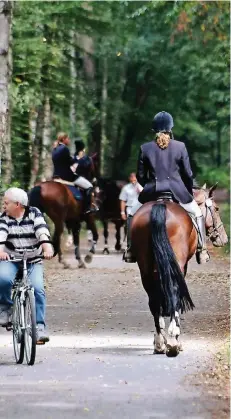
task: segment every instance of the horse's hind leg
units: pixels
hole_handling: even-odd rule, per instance
[[[90,215],[87,223],[92,233],[92,238],[93,238],[91,247],[90,248],[84,259],[86,263],[91,263],[96,250],[96,246],[98,239],[98,232],[97,230],[94,216]]]
[[[148,295],[149,299],[149,307],[152,314],[154,318],[154,320],[156,331],[154,335],[154,354],[164,354],[166,351],[166,342],[167,344],[165,333],[165,323],[164,319],[161,315],[161,301],[160,284],[156,277],[156,274],[150,276],[146,275],[142,278],[144,287]]]
[[[121,249],[121,232],[120,232],[122,224],[120,220],[115,222],[116,234],[116,239],[115,250],[120,251]]]
[[[181,348],[181,345],[179,341],[180,331],[180,320],[179,311],[178,313],[179,306],[177,302],[178,298],[178,290],[176,286],[174,287],[175,293],[175,299],[176,303],[175,305],[176,309],[174,314],[171,316],[168,330],[167,345],[166,355],[170,357],[172,357],[177,356]]]
[[[180,319],[178,311],[176,311],[174,316],[172,316],[168,330],[167,346],[166,355],[170,357],[172,357],[177,356],[180,350],[183,350],[179,341],[180,331]]]
[[[109,253],[108,244],[108,234],[109,236],[108,229],[108,224],[107,220],[103,219],[102,221],[103,225],[104,242],[104,244],[103,254],[105,254],[109,255],[110,251]]]
[[[157,354],[164,354],[166,351],[166,344],[167,342],[165,332],[165,323],[164,318],[163,318],[157,310],[154,315],[154,320],[156,329],[156,333],[154,337],[154,353]]]
[[[81,257],[80,252],[79,241],[80,227],[81,227],[79,222],[72,230],[73,237],[75,249],[75,256],[78,261],[79,267],[80,268],[86,268],[86,267]]]
[[[61,238],[64,228],[64,221],[62,220],[54,220],[55,229],[53,239],[54,247],[55,251],[58,255],[58,258],[59,262],[63,264],[64,268],[68,268],[70,267],[63,259],[63,257],[61,247]]]

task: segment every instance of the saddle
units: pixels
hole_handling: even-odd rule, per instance
[[[156,195],[155,201],[165,201],[178,203],[178,201],[176,201],[172,193],[170,192],[162,192]],[[198,234],[199,232],[198,226],[197,224],[194,216],[190,213],[188,213],[197,232]]]
[[[167,192],[156,193],[155,196],[155,201],[163,201],[161,200],[172,202],[176,202],[172,193],[173,192],[165,191]]]

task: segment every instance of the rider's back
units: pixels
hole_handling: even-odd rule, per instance
[[[60,178],[71,182],[75,180],[75,176],[70,167],[73,163],[69,150],[67,146],[63,144],[58,144],[58,146],[52,150],[52,159],[54,167],[54,170],[53,177],[60,177]]]
[[[142,160],[142,164],[138,165],[138,170],[137,177],[139,182],[143,185],[149,182],[155,182],[155,189],[157,193],[161,192],[170,191],[173,193],[176,199],[183,203],[190,202],[192,191],[192,174],[189,162],[186,148],[184,143],[172,139],[167,147],[163,149],[159,147],[157,143],[153,141],[143,144],[141,147],[139,160]]]

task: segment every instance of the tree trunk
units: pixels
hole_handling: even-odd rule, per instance
[[[0,1],[0,175],[1,173],[1,162],[3,156],[4,163],[3,168],[7,166],[7,171],[2,179],[8,183],[10,182],[11,177],[10,168],[11,158],[10,135],[10,130],[9,126],[10,122],[9,113],[9,87],[11,72],[10,45],[11,21],[12,5],[11,1],[5,0],[7,1]]]
[[[100,111],[100,96],[101,92],[98,92],[98,88],[96,78],[96,70],[95,61],[93,56],[94,48],[94,44],[93,39],[85,35],[78,36],[80,45],[81,45],[85,52],[83,56],[84,69],[88,83],[89,88],[91,91],[91,95],[95,97],[95,107]],[[89,142],[89,152],[97,152],[100,157],[101,141],[101,123],[100,118],[92,122],[91,133],[91,138]],[[101,170],[101,161],[99,164],[99,170]]]
[[[70,59],[69,63],[70,69],[70,79],[71,93],[69,117],[70,123],[70,136],[71,138],[76,137],[76,106],[75,102],[76,94],[76,89],[77,71],[75,63],[76,58],[75,37],[75,33],[72,29],[70,32]],[[72,142],[72,147],[74,147],[74,145]],[[71,151],[74,152],[73,148]]]
[[[50,100],[48,96],[45,97],[44,108],[43,116],[44,118],[43,122],[42,139],[41,159],[40,168],[40,174],[41,180],[46,180],[51,178],[52,174],[52,164],[50,148],[51,148],[51,137],[50,133],[51,121],[51,117]]]
[[[107,169],[106,156],[108,144],[107,134],[106,130],[107,126],[106,127],[107,115],[107,100],[108,94],[107,90],[108,74],[108,68],[107,59],[106,56],[103,60],[103,79],[102,86],[101,107],[101,143],[100,152],[101,172],[101,176],[108,176]]]
[[[41,147],[40,146],[42,141],[43,121],[43,109],[41,106],[40,108],[37,115],[37,121],[31,121],[32,125],[34,126],[35,130],[34,140],[32,146],[32,158],[31,171],[29,188],[33,187],[38,177],[40,166],[40,151]]]

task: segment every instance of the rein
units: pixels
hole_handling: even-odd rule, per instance
[[[206,200],[205,198],[205,206],[206,210],[205,221],[206,219],[208,214],[208,210],[210,212],[213,224],[214,225],[208,228],[208,233],[207,235],[210,239],[214,232],[218,235],[221,241],[223,245],[224,244],[221,237],[219,232],[219,228],[223,227],[223,223],[221,222],[218,226],[214,215],[214,211],[212,205],[213,205],[212,200],[211,198],[207,198]]]

